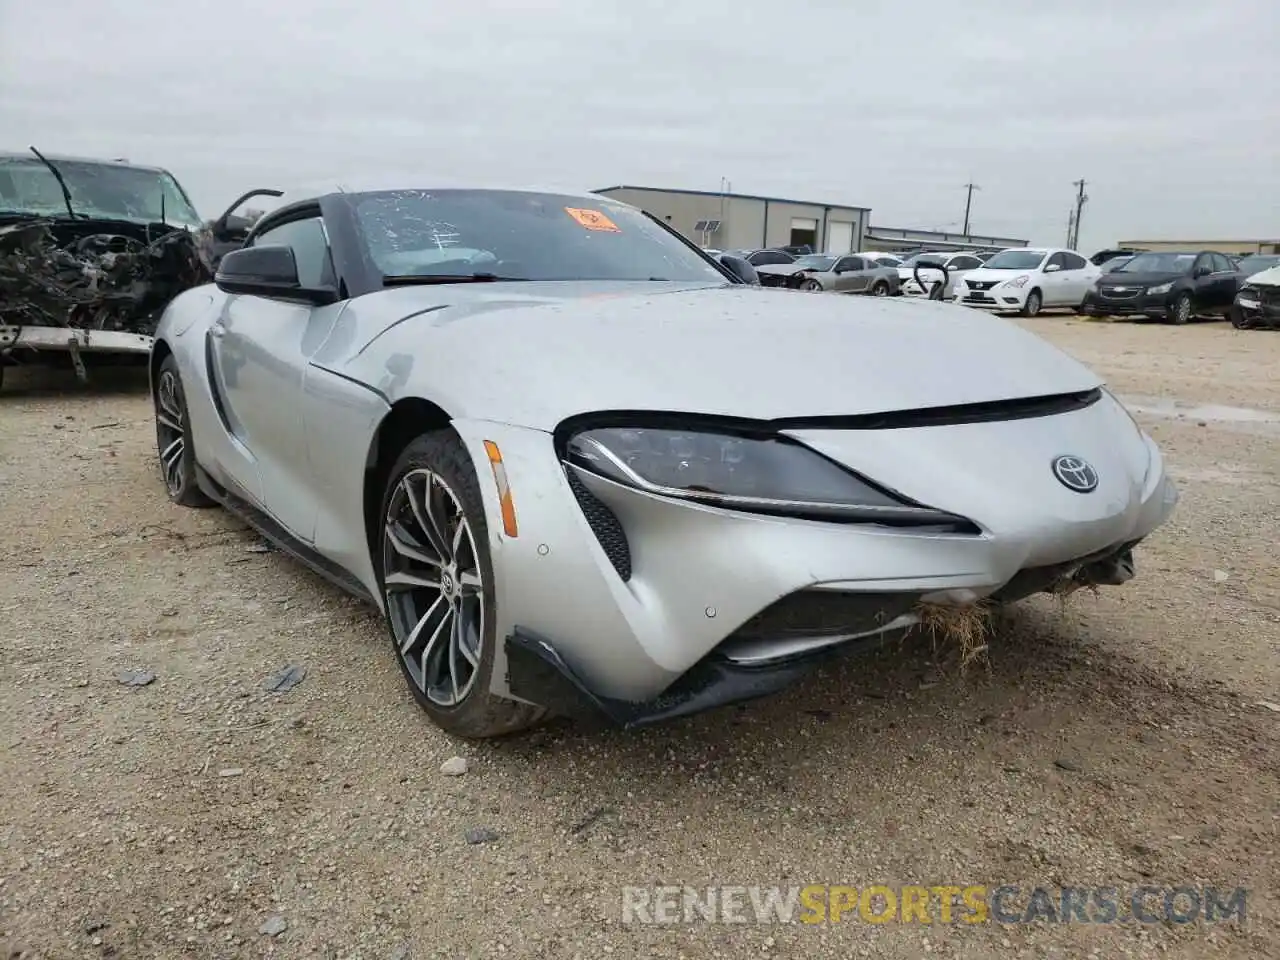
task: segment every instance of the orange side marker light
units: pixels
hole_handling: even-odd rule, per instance
[[[507,537],[515,538],[519,535],[512,496],[501,452],[496,443],[485,439],[484,447],[491,466],[500,501],[500,506],[504,532]]]

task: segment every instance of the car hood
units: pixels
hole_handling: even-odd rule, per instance
[[[1007,321],[958,306],[874,298],[814,297],[783,290],[735,285],[698,286],[669,283],[498,283],[482,285],[400,288],[357,298],[344,310],[313,363],[368,384],[392,401],[408,395],[429,398],[457,417],[488,419],[551,431],[566,417],[593,411],[671,411],[756,419],[829,417],[962,404],[1088,390],[1102,383],[1096,374],[1040,338]]]
[[[1280,266],[1276,266],[1248,276],[1244,282],[1254,285],[1276,285],[1280,286]]]
[[[1012,270],[977,268],[964,273],[964,279],[968,282],[1002,282],[1015,279],[1019,277],[1034,274],[1035,269],[1017,270]]]
[[[1105,287],[1122,286],[1130,287],[1156,285],[1180,279],[1185,275],[1180,272],[1141,272],[1137,273],[1121,272],[1103,273],[1099,280],[1099,286]]]

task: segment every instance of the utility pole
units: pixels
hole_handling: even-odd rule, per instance
[[[1079,233],[1083,207],[1089,198],[1084,191],[1086,183],[1084,179],[1072,182],[1077,188],[1077,193],[1074,217],[1074,223],[1071,240],[1069,244],[1070,249],[1077,250],[1079,242]]]
[[[965,185],[967,191],[967,195],[964,218],[963,227],[962,231],[965,236],[969,235],[971,205],[973,193],[975,189],[982,189],[974,183],[969,183]]]

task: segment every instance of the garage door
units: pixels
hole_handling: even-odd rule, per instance
[[[846,221],[837,221],[833,220],[828,222],[828,232],[826,252],[833,254],[841,254],[853,252],[853,223]]]
[[[807,245],[815,251],[818,247],[819,240],[818,233],[818,220],[809,218],[792,218],[789,244],[795,246],[802,246]]]

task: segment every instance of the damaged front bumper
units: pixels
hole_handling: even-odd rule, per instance
[[[628,701],[599,693],[567,663],[553,641],[517,625],[506,639],[507,687],[512,695],[547,708],[554,714],[585,720],[604,720],[629,730],[779,693],[829,660],[867,653],[921,625],[921,605],[972,605],[966,591],[854,593],[807,590],[785,597],[707,655],[652,700]],[[976,602],[986,607],[1010,604],[1037,593],[1064,594],[1076,589],[1127,583],[1135,574],[1133,552],[1137,539],[1067,562],[1022,570],[997,590]]]

